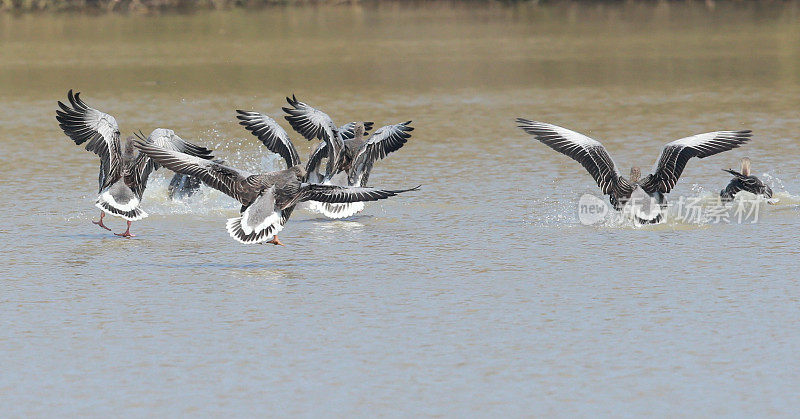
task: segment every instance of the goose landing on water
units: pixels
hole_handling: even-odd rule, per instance
[[[741,161],[741,172],[737,172],[731,169],[722,169],[734,176],[726,188],[720,192],[720,196],[723,202],[729,202],[734,199],[735,195],[742,190],[757,195],[761,195],[767,198],[772,198],[773,194],[772,189],[755,176],[750,173],[750,158],[743,158]]]
[[[308,183],[307,176],[296,150],[285,131],[273,120],[265,115],[248,114],[248,118],[256,125],[251,125],[258,133],[258,137],[270,150],[279,154],[286,161],[287,169],[259,174],[252,174],[212,161],[200,159],[177,151],[165,149],[149,143],[137,142],[136,147],[155,161],[176,172],[198,177],[202,182],[232,197],[242,204],[239,217],[229,219],[225,226],[232,238],[244,244],[267,243],[282,245],[277,236],[288,220],[297,203],[310,200],[332,203],[342,203],[379,200],[419,188],[400,190],[387,190],[365,187],[346,187]]]
[[[102,221],[106,213],[125,219],[128,227],[124,233],[114,233],[120,236],[131,237],[130,228],[132,222],[145,218],[149,215],[139,207],[149,176],[153,171],[158,169],[158,165],[147,156],[136,151],[133,137],[128,137],[123,144],[120,140],[120,131],[116,119],[112,116],[90,107],[80,98],[80,94],[70,90],[68,94],[69,106],[59,101],[56,119],[65,134],[78,145],[86,144],[85,149],[93,152],[100,157],[99,192],[96,205],[101,211],[99,221],[93,223],[105,229],[111,231]],[[163,129],[155,129],[147,139],[142,136],[140,140],[166,148],[184,152],[205,159],[212,158],[210,150],[185,142],[171,130]]]
[[[736,148],[750,140],[751,131],[719,131],[700,134],[674,141],[666,144],[656,165],[654,173],[642,178],[639,167],[632,167],[629,180],[619,174],[613,161],[601,143],[584,135],[555,125],[518,118],[517,122],[519,127],[549,147],[578,161],[592,176],[604,194],[609,195],[609,200],[616,210],[621,211],[629,203],[638,207],[633,210],[636,221],[642,224],[659,223],[663,218],[662,214],[667,202],[665,196],[674,187],[681,175],[689,159],[693,157],[703,158]]]
[[[309,140],[318,139],[325,140],[310,154],[306,168],[310,181],[329,185],[365,187],[375,162],[400,149],[408,141],[414,128],[410,126],[411,121],[384,126],[378,129],[368,138],[366,136],[374,123],[370,122],[351,122],[336,129],[336,123],[325,113],[297,100],[294,95],[286,100],[290,106],[281,108],[288,114],[284,117],[295,130]],[[364,202],[336,204],[311,201],[310,208],[330,218],[345,218],[356,214],[364,209]],[[322,161],[327,155],[328,159],[324,176],[319,175]],[[242,124],[246,126],[245,113],[238,117],[243,120]],[[327,140],[326,137],[341,137],[334,141]],[[330,153],[331,146],[338,149]],[[257,131],[251,130],[257,136]]]

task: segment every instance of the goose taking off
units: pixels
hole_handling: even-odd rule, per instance
[[[297,152],[284,130],[271,118],[261,115],[261,124],[268,128],[259,137],[266,146],[280,155],[286,163],[287,169],[260,174],[252,174],[224,165],[195,157],[173,150],[168,150],[149,143],[137,142],[136,147],[159,163],[176,172],[198,177],[206,184],[234,198],[242,204],[240,216],[228,220],[227,229],[232,238],[242,243],[268,243],[282,245],[277,236],[284,226],[297,203],[310,200],[333,203],[341,203],[379,200],[418,188],[402,190],[385,190],[373,188],[345,187],[307,183],[305,170],[302,166]]]
[[[720,193],[721,201],[728,202],[733,200],[736,194],[741,191],[749,192],[755,195],[762,195],[767,198],[772,198],[773,194],[772,189],[755,176],[750,173],[750,159],[745,157],[741,161],[741,172],[737,172],[731,169],[723,169],[723,171],[730,173],[734,177],[726,187]]]
[[[330,116],[323,112],[297,100],[294,94],[291,98],[286,97],[287,103],[292,107],[281,107],[286,114],[285,118],[290,124],[294,130],[310,141],[315,140],[322,140],[309,157],[306,168],[310,181],[320,182],[325,178],[330,178],[341,164],[346,141],[355,138],[355,126],[358,122],[350,122],[338,128]],[[322,160],[327,158],[325,174],[321,175],[318,171]],[[372,128],[374,122],[363,122],[365,134]],[[258,135],[255,131],[254,135]]]
[[[281,107],[287,114],[285,118],[295,130],[309,140],[317,139],[323,141],[327,147],[325,151],[328,159],[325,176],[330,177],[339,161],[344,144],[344,138],[341,131],[327,114],[297,100],[293,94],[292,98],[285,98],[291,107]]]
[[[147,213],[139,208],[149,175],[158,168],[157,163],[134,149],[134,137],[128,137],[124,142],[120,141],[120,129],[114,117],[90,107],[80,98],[80,94],[71,90],[67,93],[70,106],[58,101],[59,109],[56,117],[62,130],[78,145],[86,144],[85,149],[91,151],[100,156],[99,193],[95,206],[101,210],[99,222],[92,222],[107,230],[111,230],[102,222],[106,213],[123,218],[127,221],[127,230],[117,236],[132,237],[130,230],[131,222],[147,217]],[[210,150],[185,142],[171,130],[163,129],[155,129],[147,139],[141,138],[139,140],[166,148],[190,154],[205,159],[212,158]]]
[[[674,141],[666,144],[656,165],[654,173],[642,178],[639,167],[633,167],[628,179],[619,174],[611,157],[600,142],[570,130],[550,124],[517,118],[518,126],[549,147],[578,161],[592,176],[604,194],[609,195],[609,200],[616,210],[621,211],[627,202],[645,206],[636,212],[637,221],[644,224],[660,222],[666,202],[664,195],[674,187],[681,175],[689,159],[693,157],[703,158],[736,148],[750,140],[751,131],[719,131],[700,134]]]
[[[338,128],[343,139],[344,148],[342,156],[339,165],[333,167],[334,176],[339,170],[341,166],[348,164],[348,161],[352,161],[353,151],[358,149],[358,144],[362,143],[365,137],[373,127],[373,122],[350,122]],[[320,171],[323,162],[326,158],[328,149],[325,142],[320,142],[312,151],[309,156],[306,168],[310,182],[320,183],[324,182],[325,176]],[[356,132],[356,126],[361,126],[360,133]]]
[[[414,128],[410,126],[411,121],[385,126],[376,130],[367,140],[366,135],[372,126],[372,122],[351,122],[339,128],[342,139],[341,143],[330,141],[323,142],[310,154],[306,169],[312,181],[341,186],[366,186],[374,162],[401,148],[409,139]],[[295,96],[286,100],[293,108],[282,108],[288,114],[285,118],[289,121],[293,128],[307,139],[311,140],[326,135],[328,128],[337,126],[327,114],[297,100]],[[364,209],[363,202],[347,204],[333,204],[312,202],[312,208],[331,218],[343,218],[351,216]],[[328,150],[331,144],[342,147],[336,154],[336,162],[332,165],[329,157],[324,178],[319,176],[319,170],[323,158],[331,154]]]

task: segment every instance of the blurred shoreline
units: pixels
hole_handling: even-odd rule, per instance
[[[719,4],[726,3],[745,5],[791,5],[795,7],[800,4],[799,0],[739,0],[721,1],[711,0],[677,1],[626,0],[622,1],[566,0],[405,0],[227,0],[200,0],[196,1],[184,0],[0,0],[0,13],[4,12],[14,14],[58,12],[86,13],[91,14],[116,13],[129,14],[187,13],[210,10],[257,9],[279,6],[305,6],[376,5],[382,3],[418,6],[435,5],[439,7],[445,6],[480,5],[484,7],[488,5],[500,6],[524,3],[531,4],[545,4],[605,5],[645,4],[666,6],[672,3],[694,3],[712,10]]]
[[[71,12],[94,13],[148,13],[171,12],[190,12],[206,10],[245,9],[250,8],[254,9],[282,5],[315,5],[358,4],[360,0],[200,0],[196,1],[184,0],[0,0],[0,12],[22,13],[35,12]]]

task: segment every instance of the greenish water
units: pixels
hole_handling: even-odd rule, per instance
[[[797,167],[800,96],[800,11],[795,4],[705,3],[508,5],[379,3],[361,6],[293,7],[156,16],[0,15],[0,183],[4,264],[0,265],[0,398],[9,416],[289,415],[304,416],[629,416],[793,415],[800,407],[794,390],[800,383],[796,232],[800,189]],[[280,236],[286,247],[242,246],[229,238],[223,224],[239,210],[234,201],[212,190],[177,205],[165,199],[169,173],[159,172],[149,184],[142,206],[151,216],[133,225],[134,240],[117,239],[93,225],[98,158],[71,143],[56,126],[55,109],[73,87],[93,106],[116,116],[123,133],[169,127],[240,167],[268,170],[277,163],[234,119],[234,109],[254,109],[279,118],[284,96],[294,93],[341,122],[360,119],[386,124],[413,119],[414,135],[402,149],[377,165],[369,183],[390,188],[424,184],[420,191],[371,205],[354,219],[332,222],[299,208]],[[579,165],[535,142],[514,126],[518,116],[560,124],[602,140],[620,166],[650,167],[664,143],[693,134],[721,129],[753,129],[754,140],[741,149],[690,163],[670,197],[709,198],[729,181],[723,169],[749,155],[755,172],[773,186],[781,203],[764,208],[757,223],[688,223],[673,219],[658,227],[637,229],[624,225],[583,226],[576,220],[577,199],[598,189]],[[312,145],[293,136],[304,158]],[[119,219],[109,222],[116,232],[125,228]]]

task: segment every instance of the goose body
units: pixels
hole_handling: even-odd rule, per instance
[[[171,179],[167,189],[168,198],[171,200],[180,200],[192,196],[199,190],[202,183],[197,177],[178,173],[175,173]]]
[[[294,96],[286,99],[290,106],[282,108],[287,114],[286,119],[295,130],[309,140],[324,138],[328,135],[339,139],[335,141],[325,140],[318,145],[309,157],[306,169],[309,174],[309,180],[328,185],[366,187],[373,166],[376,161],[401,148],[409,139],[414,128],[410,126],[411,121],[385,126],[378,129],[368,138],[367,134],[374,124],[370,122],[351,122],[335,129],[336,125],[327,114],[299,101]],[[364,202],[338,204],[311,202],[311,208],[330,218],[343,218],[351,216],[363,210]],[[322,160],[328,156],[324,177],[320,172]],[[340,148],[332,153],[328,150],[331,146]]]
[[[133,146],[133,137],[128,137],[124,142],[123,148],[124,152],[119,156],[121,161],[120,170],[108,176],[111,184],[101,190],[96,202],[95,206],[106,213],[122,218],[128,221],[136,221],[144,218],[149,215],[139,207],[149,174],[146,169],[138,167],[139,161],[139,153]]]
[[[750,160],[744,157],[741,162],[741,171],[739,172],[729,169],[722,170],[734,176],[727,186],[720,193],[721,201],[728,202],[732,200],[738,192],[745,191],[756,195],[760,195],[768,198],[772,198],[773,192],[771,188],[755,176],[750,173]]]
[[[384,199],[416,188],[404,190],[387,190],[364,187],[346,187],[309,183],[297,152],[285,131],[273,120],[265,115],[240,111],[239,116],[244,116],[249,130],[253,131],[268,149],[279,154],[286,163],[287,169],[257,174],[250,173],[213,161],[201,159],[178,151],[162,148],[155,144],[138,141],[136,147],[153,160],[178,173],[197,177],[204,183],[236,199],[241,205],[240,216],[228,219],[226,228],[231,237],[243,244],[268,243],[280,245],[277,235],[284,227],[297,203],[311,200],[332,203],[346,203]]]
[[[125,219],[128,225],[126,232],[118,235],[130,237],[130,223],[147,217],[147,213],[139,207],[150,174],[159,166],[145,155],[138,152],[134,145],[135,140],[132,136],[120,141],[120,129],[114,116],[90,107],[80,98],[80,93],[73,93],[71,89],[68,93],[68,105],[60,101],[56,117],[62,130],[78,145],[85,145],[86,149],[100,156],[99,195],[95,204],[101,211],[100,220],[94,223],[108,230],[102,221],[106,213]],[[156,129],[147,137],[140,140],[205,158],[211,158],[211,151],[184,141],[171,130],[165,129]]]
[[[630,177],[626,178],[617,171],[616,166],[607,151],[601,143],[584,135],[555,125],[519,118],[517,122],[519,127],[547,146],[578,161],[592,176],[604,194],[609,195],[609,201],[616,210],[621,211],[627,206],[638,223],[645,224],[657,223],[663,220],[663,212],[667,204],[666,195],[675,186],[687,163],[692,157],[703,158],[736,148],[748,141],[752,135],[750,130],[709,132],[677,140],[665,145],[657,162],[653,173],[643,178],[638,167],[632,167]]]
[[[191,197],[193,195],[200,189],[203,184],[203,182],[197,177],[180,173],[175,173],[171,179],[167,189],[167,195],[170,200],[180,200]],[[224,160],[220,159],[215,159],[215,163],[225,164]]]

